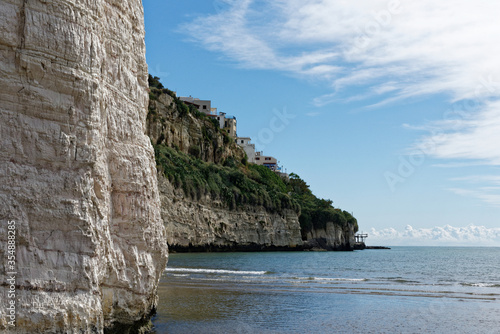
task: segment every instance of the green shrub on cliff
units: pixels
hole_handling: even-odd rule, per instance
[[[349,213],[333,207],[333,201],[317,198],[311,191],[308,184],[296,174],[291,173],[289,178],[288,189],[292,196],[299,204],[301,208],[301,214],[299,218],[303,235],[304,235],[313,229],[320,229],[325,228],[327,223],[331,222],[339,226],[345,227],[349,224],[353,225],[356,233],[358,229],[357,220]]]
[[[199,200],[208,195],[213,199],[222,201],[228,208],[233,209],[243,205],[250,205],[263,206],[270,211],[282,213],[286,209],[291,209],[299,214],[299,219],[303,235],[314,229],[326,228],[326,223],[330,222],[343,227],[352,224],[357,232],[357,220],[349,213],[332,206],[332,201],[318,198],[309,190],[309,185],[297,175],[292,173],[288,181],[286,181],[266,167],[253,164],[243,165],[238,165],[234,159],[227,159],[223,165],[207,163],[190,155],[182,153],[176,149],[161,145],[154,145],[155,155],[159,170],[165,175],[176,188],[182,189],[185,195],[194,200]]]
[[[162,94],[167,94],[173,98],[176,106],[177,111],[181,117],[187,115],[188,113],[199,119],[206,119],[207,117],[204,113],[200,112],[194,105],[190,104],[189,105],[180,100],[177,96],[176,93],[164,87],[160,81],[160,77],[149,75],[148,79],[149,87],[149,96],[150,100],[158,100],[158,97]],[[219,127],[219,123],[216,120],[213,124]],[[149,112],[152,112],[151,107]]]
[[[286,187],[281,178],[264,166],[250,165],[240,165],[233,159],[227,159],[224,165],[203,162],[191,155],[185,154],[175,149],[158,143],[154,148],[158,168],[176,188],[182,189],[186,196],[194,200],[199,200],[205,196],[220,200],[232,209],[242,205],[261,205],[274,212],[281,212],[286,209],[291,209],[299,212],[300,206],[286,192]]]
[[[151,74],[149,74],[148,79],[148,83],[150,88],[163,89],[164,87],[160,81],[159,82],[160,78],[156,76],[153,77]]]

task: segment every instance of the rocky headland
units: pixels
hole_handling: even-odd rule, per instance
[[[150,77],[151,92],[147,125],[147,132],[155,146],[163,221],[166,225],[168,247],[174,251],[222,251],[227,250],[250,251],[273,250],[352,250],[354,246],[354,235],[357,230],[357,222],[349,213],[333,208],[330,201],[321,200],[312,195],[306,183],[295,175],[290,178],[283,179],[265,167],[248,164],[243,150],[208,117],[180,101],[175,94],[162,86],[156,78]]]

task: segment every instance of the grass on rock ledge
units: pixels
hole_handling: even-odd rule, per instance
[[[313,195],[307,184],[298,175],[291,173],[289,180],[284,179],[266,167],[253,164],[242,164],[229,157],[223,164],[208,163],[170,147],[163,145],[154,145],[156,159],[159,171],[178,189],[182,189],[186,197],[197,201],[208,195],[213,200],[221,200],[231,211],[247,205],[254,206],[262,206],[271,212],[284,214],[284,210],[289,209],[294,211],[298,214],[302,231],[304,235],[312,229],[325,228],[327,221],[343,227],[353,223],[357,232],[357,220],[349,213],[333,207],[331,200],[320,199]]]

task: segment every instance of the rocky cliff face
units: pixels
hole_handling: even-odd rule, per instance
[[[170,177],[170,181],[164,176],[161,169],[158,176],[160,194],[162,205],[162,215],[167,231],[167,240],[171,249],[180,251],[227,250],[323,249],[332,250],[351,250],[354,243],[354,226],[342,227],[329,222],[325,228],[313,230],[305,235],[306,240],[303,240],[299,221],[296,211],[289,209],[273,210],[260,205],[245,205],[232,206],[206,191],[188,196],[181,188],[172,186],[176,178]],[[153,88],[155,95],[150,101],[147,123],[147,132],[153,143],[174,147],[179,151],[212,163],[220,163],[229,158],[239,161],[243,158],[244,152],[215,129],[207,118],[198,117],[188,112],[181,113],[178,104],[174,97]]]
[[[307,245],[313,249],[336,250],[352,250],[355,244],[355,240],[354,235],[355,235],[354,226],[350,225],[344,227],[328,222],[325,228],[315,229],[307,233]]]
[[[220,163],[229,157],[232,157],[237,160],[241,160],[245,155],[244,151],[235,144],[233,139],[223,135],[213,127],[209,119],[197,118],[190,113],[181,114],[173,97],[162,92],[157,98],[150,100],[148,117],[147,122],[147,134],[155,144],[163,144],[170,147],[176,147],[182,152],[193,155],[207,162]]]
[[[5,275],[1,275],[0,330],[11,330],[5,311],[10,300],[6,295],[15,286],[16,333],[98,332],[145,320],[156,304],[156,288],[167,259],[164,229],[161,218],[153,151],[149,139],[144,134],[148,99],[142,4],[140,0],[67,1],[8,0],[0,2],[0,141],[0,273],[15,272],[15,285]],[[14,267],[7,266],[7,221],[15,222],[16,258]]]
[[[254,251],[261,250],[301,249],[303,245],[298,217],[293,210],[285,210],[281,213],[273,213],[260,206],[252,206],[248,205],[242,208],[231,210],[219,200],[213,200],[208,196],[199,200],[194,200],[187,198],[182,190],[174,188],[166,178],[159,176],[159,183],[160,195],[162,203],[162,216],[164,220],[167,232],[167,240],[171,249],[179,251],[187,251],[250,250]]]
[[[162,206],[162,215],[166,228],[168,245],[172,251],[228,251],[301,250],[305,249],[320,250],[352,250],[355,244],[354,235],[354,226],[348,225],[344,227],[328,222],[324,228],[314,229],[307,233],[305,240],[302,239],[301,228],[297,214],[294,210],[287,209],[280,213],[270,211],[261,206],[248,205],[231,210],[221,200],[215,200],[208,196],[195,200],[186,196],[182,189],[175,189],[169,181],[163,176],[159,175],[159,187]]]

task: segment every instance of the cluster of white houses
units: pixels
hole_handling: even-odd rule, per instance
[[[179,99],[188,105],[192,105],[208,116],[214,118],[219,122],[219,126],[222,130],[226,131],[229,136],[234,139],[239,146],[243,148],[248,158],[248,162],[267,167],[273,171],[282,174],[282,176],[288,176],[282,172],[282,168],[278,164],[278,160],[271,156],[264,155],[262,151],[258,152],[255,151],[255,144],[251,143],[251,137],[237,137],[237,124],[236,117],[227,114],[223,112],[217,112],[217,108],[211,108],[211,100],[203,100],[189,96],[190,97],[180,97]]]

